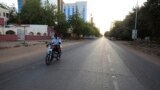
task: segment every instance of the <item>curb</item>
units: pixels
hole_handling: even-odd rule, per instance
[[[0,42],[1,43],[0,46],[0,50],[3,49],[16,48],[21,47],[25,47],[37,45],[41,45],[46,43],[48,41],[26,41],[26,43],[22,42]],[[3,43],[3,44],[2,45],[2,43]],[[6,44],[8,45],[5,45]],[[9,46],[9,44],[10,44],[10,45]]]
[[[40,40],[38,41],[26,41],[25,43],[22,41],[8,42],[10,41],[6,42],[0,42],[0,50],[5,49],[14,48],[23,47],[27,47],[37,45],[47,44],[45,43],[52,41],[50,40]],[[62,43],[64,42],[77,41],[75,40],[62,39]]]

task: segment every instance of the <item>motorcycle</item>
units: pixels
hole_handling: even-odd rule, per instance
[[[57,61],[61,59],[60,58],[61,54],[59,52],[58,54],[57,47],[53,45],[51,44],[53,43],[49,43],[48,45],[47,43],[47,51],[46,55],[45,60],[46,65],[50,65],[53,59],[55,58]]]

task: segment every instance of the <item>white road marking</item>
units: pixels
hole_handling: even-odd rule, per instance
[[[119,90],[119,87],[118,82],[116,76],[112,76],[113,82],[114,90]],[[107,57],[109,62],[110,68],[110,70],[113,74],[114,70],[112,67],[112,63],[110,55],[107,55]]]
[[[112,76],[114,88],[114,90],[119,90],[119,86],[117,80],[116,81],[116,76]]]

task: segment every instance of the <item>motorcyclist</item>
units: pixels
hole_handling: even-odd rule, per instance
[[[54,38],[53,36],[51,43],[52,43],[52,46],[53,44],[56,50],[59,54],[61,57],[61,47],[60,46],[62,42],[60,36],[59,38],[57,34],[54,34]]]

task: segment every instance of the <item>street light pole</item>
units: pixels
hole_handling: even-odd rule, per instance
[[[5,22],[5,18],[4,19],[3,31],[3,35],[5,35],[5,24],[6,26]]]
[[[26,44],[25,41],[26,37],[25,39],[25,33],[26,35],[25,31],[25,27],[27,26],[24,26],[24,46]]]
[[[137,20],[138,8],[138,0],[137,1],[136,5],[136,9],[135,22],[135,26],[133,30],[132,31],[132,39],[135,40],[137,39]]]
[[[135,30],[137,30],[137,19],[138,7],[138,0],[137,1],[136,7],[136,11],[135,22]]]

